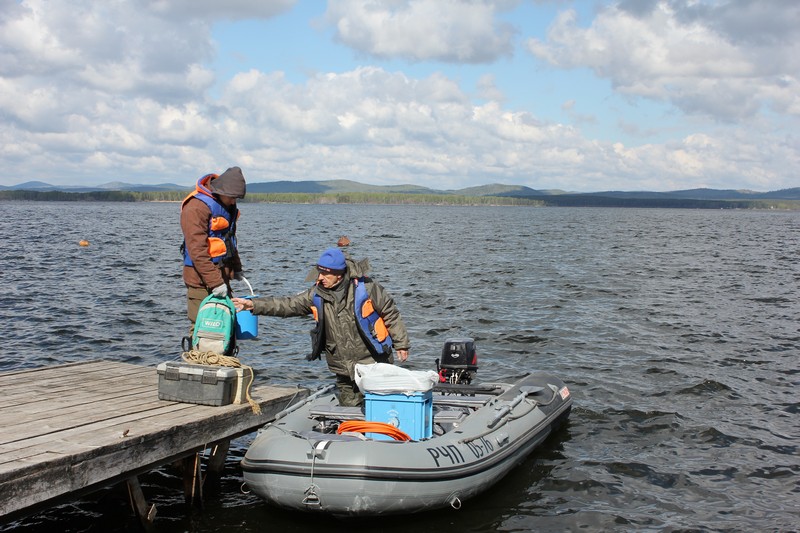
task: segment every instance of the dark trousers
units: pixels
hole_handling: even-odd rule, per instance
[[[340,406],[361,406],[364,402],[364,395],[359,390],[356,383],[348,376],[340,375],[336,374],[336,383],[339,402]]]
[[[210,294],[210,291],[203,287],[187,287],[187,314],[191,323],[189,328],[189,332],[188,336],[191,338],[193,334],[195,320],[196,320],[201,302]]]

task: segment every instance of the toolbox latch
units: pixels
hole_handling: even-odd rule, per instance
[[[180,380],[180,371],[179,367],[167,365],[164,372],[164,379],[177,381]]]
[[[218,380],[217,374],[217,370],[204,370],[201,379],[201,383],[204,384],[216,385]]]

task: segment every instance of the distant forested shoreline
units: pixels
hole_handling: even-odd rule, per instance
[[[542,207],[608,207],[649,208],[800,210],[800,200],[767,199],[749,200],[738,199],[730,200],[710,200],[675,198],[623,198],[596,195],[564,194],[533,197],[503,196],[473,196],[453,194],[419,194],[372,192],[339,192],[335,193],[249,193],[242,203],[321,204],[430,205],[453,206],[519,206]],[[36,201],[131,202],[181,202],[189,191],[101,191],[79,192],[11,190],[1,190],[0,200],[23,201]]]

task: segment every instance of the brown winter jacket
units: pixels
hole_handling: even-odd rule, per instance
[[[242,266],[238,251],[222,265],[214,264],[208,250],[208,231],[211,214],[209,207],[202,201],[196,198],[190,198],[182,208],[180,221],[187,252],[192,260],[193,266],[183,266],[183,278],[187,287],[203,288],[212,289],[224,283],[228,284],[234,276],[234,272],[242,271]]]

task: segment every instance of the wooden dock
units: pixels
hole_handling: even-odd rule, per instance
[[[151,520],[155,509],[146,510],[136,476],[178,460],[194,460],[193,475],[200,473],[198,453],[219,443],[223,458],[216,457],[217,466],[221,469],[230,439],[255,431],[292,403],[307,396],[308,390],[283,387],[253,386],[250,395],[261,407],[261,414],[254,414],[250,403],[232,404],[218,407],[159,400],[157,368],[107,361],[90,361],[0,374],[1,401],[0,406],[0,521],[31,513],[68,498],[74,498],[119,482],[127,482],[137,511],[144,521]]]

